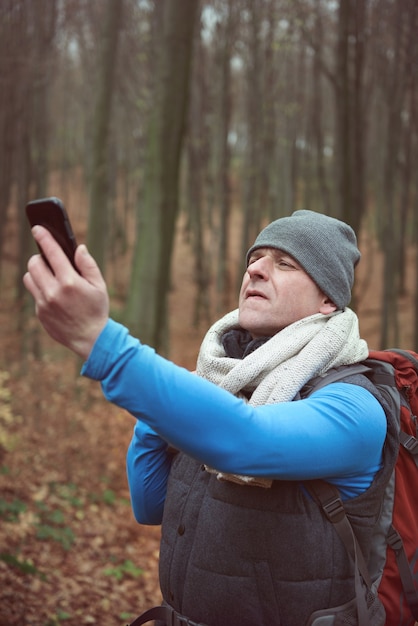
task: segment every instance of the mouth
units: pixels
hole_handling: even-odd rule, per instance
[[[246,299],[252,298],[261,299],[267,299],[266,295],[259,291],[255,290],[248,290],[246,294]]]

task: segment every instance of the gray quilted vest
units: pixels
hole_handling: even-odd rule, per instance
[[[306,626],[313,612],[350,603],[354,596],[354,568],[341,541],[332,526],[302,484],[294,481],[275,481],[270,489],[252,487],[221,481],[204,470],[200,463],[179,452],[173,460],[163,518],[160,563],[160,582],[164,600],[180,613],[190,619],[211,626]],[[383,466],[366,492],[344,503],[364,555],[368,557],[372,532],[380,513],[384,492],[395,462],[397,447],[396,427],[382,398],[378,396],[388,416],[388,432],[385,445]],[[317,623],[356,625],[356,609],[350,608],[332,621]],[[371,608],[370,626],[381,626],[384,622],[379,602]],[[351,376],[345,380],[364,386],[377,396],[378,392],[364,376]]]

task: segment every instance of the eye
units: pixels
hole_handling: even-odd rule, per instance
[[[251,255],[248,262],[248,266],[252,264],[261,258],[261,255]]]
[[[276,259],[276,264],[279,268],[284,269],[296,269],[296,265],[292,262],[292,260],[286,257],[280,257]]]

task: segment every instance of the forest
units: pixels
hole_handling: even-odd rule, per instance
[[[0,4],[0,395],[0,625],[123,624],[158,599],[158,528],[139,528],[130,515],[124,461],[134,419],[103,401],[99,388],[78,377],[80,363],[45,337],[21,281],[30,255],[36,251],[25,215],[25,204],[36,197],[59,196],[66,206],[79,243],[86,242],[107,280],[114,317],[128,326],[133,334],[182,366],[193,369],[200,341],[209,324],[236,305],[245,254],[263,224],[303,207],[341,218],[356,229],[362,254],[351,306],[358,312],[364,337],[374,348],[418,346],[418,177],[418,3],[414,0],[2,0]]]

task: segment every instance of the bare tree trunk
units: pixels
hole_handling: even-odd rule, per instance
[[[26,74],[27,58],[30,58],[32,40],[28,38],[28,7],[24,2],[16,6],[14,0],[6,0],[0,4],[0,75],[1,79],[0,98],[0,243],[0,257],[2,257],[5,230],[8,218],[8,210],[14,178],[14,171],[17,160],[16,155],[18,142],[16,140],[21,134],[20,130],[27,119],[27,115],[21,118],[23,102],[27,107],[28,97],[21,99],[19,94],[28,95],[30,82]]]
[[[259,105],[263,101],[262,84],[262,43],[260,30],[262,21],[262,4],[249,1],[247,7],[250,15],[247,69],[248,73],[246,95],[246,106],[248,135],[243,174],[243,232],[241,242],[241,258],[244,259],[250,242],[254,239],[259,229],[262,218],[262,208],[259,203],[261,181],[259,177],[260,172],[259,168],[261,156],[261,147],[263,123],[263,107]],[[241,278],[237,276],[238,283]]]
[[[365,164],[365,147],[366,130],[363,99],[364,85],[363,75],[364,71],[365,5],[363,0],[351,2],[340,0],[338,20],[338,35],[336,55],[336,78],[335,82],[336,112],[336,159],[339,196],[339,217],[350,224],[358,233],[365,210],[365,190],[364,186]]]
[[[401,183],[399,209],[399,257],[398,261],[399,281],[399,295],[403,295],[407,292],[406,279],[406,253],[409,242],[408,237],[408,219],[410,214],[413,170],[414,165],[413,158],[413,141],[418,129],[417,92],[414,77],[415,63],[418,57],[418,46],[416,34],[418,27],[418,4],[414,1],[410,7],[410,11],[407,23],[409,31],[407,39],[405,59],[405,102],[402,113],[402,141],[404,149],[404,156],[402,160]]]
[[[404,154],[404,161],[401,173],[401,184],[399,206],[399,241],[398,260],[397,264],[399,275],[399,295],[402,296],[407,293],[406,276],[406,253],[408,246],[411,241],[408,238],[408,219],[410,212],[413,162],[412,161],[412,136],[411,129],[414,125],[414,119],[415,113],[412,107],[413,93],[413,89],[411,84],[410,89],[409,116],[410,122],[404,130],[403,134]]]
[[[261,206],[266,208],[266,217],[273,219],[277,214],[278,207],[276,162],[277,126],[277,100],[278,86],[275,62],[275,30],[279,11],[275,0],[270,0],[266,21],[268,29],[264,60],[265,70],[264,95],[264,121],[262,135],[262,156],[261,175],[262,179],[261,188]]]
[[[13,128],[16,141],[16,156],[14,180],[17,187],[18,229],[19,252],[17,266],[15,295],[18,307],[17,326],[19,330],[24,330],[21,347],[22,352],[32,352],[37,359],[41,357],[39,338],[40,331],[39,327],[31,328],[25,323],[32,311],[30,298],[23,287],[22,279],[30,251],[35,248],[25,216],[25,206],[30,197],[41,197],[46,195],[48,187],[49,165],[50,111],[50,91],[55,61],[54,47],[55,43],[57,9],[55,1],[41,0],[21,4],[21,35],[16,37],[21,54],[18,75],[14,77],[16,84],[14,95],[14,105],[16,113],[16,122]]]
[[[204,234],[205,220],[205,173],[209,167],[208,159],[209,151],[207,127],[207,106],[208,97],[206,52],[201,39],[201,31],[196,31],[194,42],[196,61],[193,65],[191,100],[190,105],[187,144],[187,211],[194,258],[194,277],[196,285],[196,294],[193,319],[194,326],[198,327],[203,316],[205,323],[210,324],[211,314],[211,301],[209,295],[210,273],[209,252]]]
[[[237,15],[236,7],[234,7],[234,0],[228,0],[227,7],[227,15],[225,27],[223,44],[220,54],[221,77],[220,84],[219,147],[219,163],[218,167],[219,185],[219,235],[217,259],[218,261],[216,282],[217,286],[217,291],[220,297],[218,304],[218,313],[228,308],[231,290],[231,281],[228,249],[231,208],[230,170],[231,152],[229,144],[229,136],[232,104],[231,85],[231,54]]]
[[[157,60],[154,100],[148,131],[148,149],[144,181],[143,197],[138,213],[138,230],[133,262],[130,291],[124,317],[132,331],[157,350],[168,351],[167,320],[167,295],[170,283],[170,269],[175,227],[178,210],[178,193],[180,158],[187,109],[192,41],[198,3],[194,0],[170,0],[164,2],[164,10],[162,31],[159,35],[159,56]]]
[[[320,206],[325,214],[331,215],[331,205],[330,194],[326,178],[326,173],[324,159],[324,143],[322,123],[322,107],[321,72],[322,62],[321,57],[323,37],[323,31],[322,20],[319,10],[316,16],[316,39],[319,46],[314,49],[313,70],[313,82],[312,87],[313,91],[312,102],[312,120],[314,143],[316,151],[316,169],[319,189],[320,191]]]
[[[90,205],[87,242],[91,253],[95,258],[102,271],[105,271],[106,254],[108,239],[107,235],[109,227],[108,213],[109,209],[109,141],[112,97],[120,26],[121,22],[123,4],[121,0],[108,0],[104,20],[104,30],[100,55],[99,72],[99,82],[97,88],[97,99],[94,117],[93,160],[90,195]]]
[[[399,258],[399,230],[396,218],[395,207],[396,203],[397,163],[400,148],[401,126],[401,120],[406,84],[406,60],[408,53],[407,46],[408,40],[407,36],[410,16],[401,3],[395,10],[394,29],[394,58],[393,63],[389,70],[389,76],[387,98],[387,137],[383,186],[384,191],[381,239],[381,245],[384,252],[384,268],[383,272],[384,282],[382,310],[382,322],[380,342],[381,347],[387,347],[391,342],[395,345],[399,343],[399,330],[397,310],[398,282],[399,276],[397,263]]]

